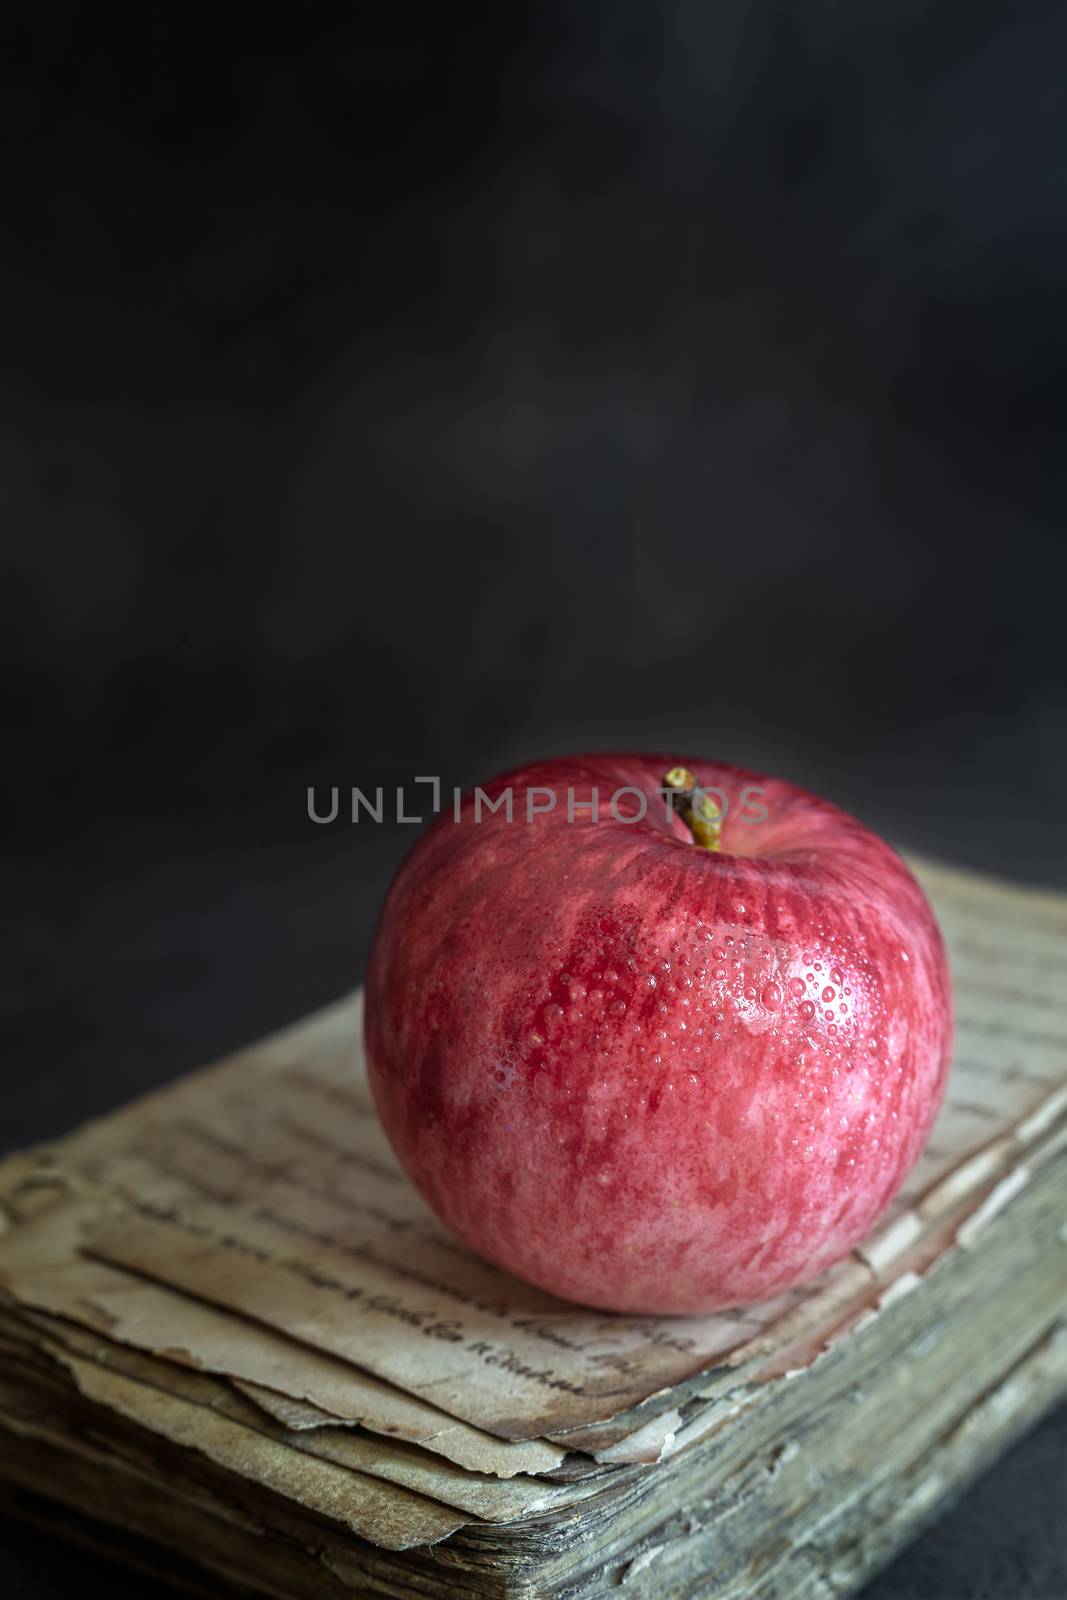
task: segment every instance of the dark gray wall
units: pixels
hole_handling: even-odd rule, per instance
[[[1064,472],[1067,105],[1059,84],[1067,22],[1061,8],[966,5],[694,4],[506,7],[468,23],[440,8],[284,10],[51,7],[14,30],[2,101],[9,180],[2,283],[6,327],[0,408],[7,574],[0,648],[21,775],[124,793],[151,762],[155,805],[195,803],[212,829],[251,820],[233,785],[254,781],[256,822],[299,826],[303,782],[437,768],[465,780],[525,753],[587,743],[670,742],[788,771],[910,839],[974,857],[995,831],[1008,868],[1067,877],[1058,821],[1067,791],[1063,727]]]

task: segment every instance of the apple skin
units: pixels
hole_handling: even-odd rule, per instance
[[[723,788],[730,799],[718,854],[697,846],[680,816],[669,817],[659,788],[677,755],[596,755],[555,759],[513,771],[482,787],[491,800],[512,788],[515,820],[486,812],[475,822],[473,794],[463,799],[460,822],[445,812],[416,843],[390,890],[375,938],[366,985],[366,1040],[371,1084],[384,1128],[404,1168],[438,1216],[482,1256],[544,1290],[590,1306],[637,1313],[704,1313],[772,1296],[839,1259],[868,1232],[919,1156],[943,1095],[952,1045],[952,993],[941,936],[923,892],[894,850],[835,805],[782,781],[719,763],[684,760],[702,786]],[[649,796],[644,820],[615,821],[606,801],[624,786]],[[526,822],[526,787],[552,788],[558,808]],[[738,797],[747,785],[760,786],[768,820],[748,823]],[[602,816],[566,818],[567,788],[579,803],[598,789]],[[637,816],[638,799],[620,800],[620,815]]]

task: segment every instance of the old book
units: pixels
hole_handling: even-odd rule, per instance
[[[493,1270],[442,1229],[401,1174],[375,1120],[361,1061],[358,996],[45,1148],[12,1156],[0,1168],[0,1476],[7,1505],[201,1592],[290,1596],[597,1596],[623,1584],[633,1595],[824,1596],[852,1589],[1067,1387],[1067,899],[916,861],[948,941],[957,992],[958,1044],[948,1097],[925,1154],[889,1214],[860,1248],[816,1281],[768,1303],[702,1319],[614,1316],[565,1304]]]

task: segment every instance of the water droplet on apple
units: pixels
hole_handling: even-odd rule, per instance
[[[815,1014],[815,1006],[810,1000],[806,1000],[798,1007],[798,1012],[802,1020],[806,1022],[812,1020]]]
[[[763,1006],[769,1011],[775,1012],[780,1009],[782,1002],[782,989],[776,981],[769,981],[763,988],[761,998]]]
[[[828,986],[823,989],[821,997],[825,1004],[833,1001],[835,997],[835,991],[832,987]]]
[[[843,983],[843,973],[840,968],[835,967],[831,972],[830,976],[833,983],[839,986]]]
[[[793,977],[788,984],[790,994],[795,998],[799,999],[803,996],[805,988],[803,980],[798,977]]]

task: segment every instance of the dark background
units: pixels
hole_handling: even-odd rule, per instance
[[[1008,875],[1067,887],[1064,633],[1067,206],[1066,14],[1061,6],[871,0],[618,3],[515,7],[15,6],[3,18],[0,496],[4,573],[0,611],[5,781],[2,1148],[47,1136],[328,1000],[360,977],[381,896],[415,829],[308,821],[307,786],[473,780],[526,756],[591,746],[642,745],[733,759],[822,790],[904,844]],[[880,1600],[1043,1599],[1067,1587],[1062,1511],[1067,1421],[1043,1428],[869,1591]],[[10,1528],[0,1594],[65,1594],[82,1559]]]

